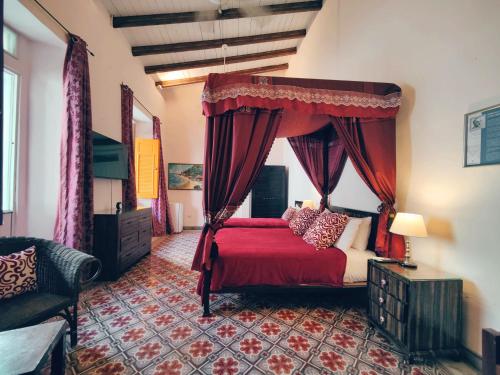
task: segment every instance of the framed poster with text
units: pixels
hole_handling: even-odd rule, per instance
[[[490,107],[466,114],[464,128],[465,133],[464,144],[465,148],[464,157],[464,167],[496,164],[500,164],[500,105]]]

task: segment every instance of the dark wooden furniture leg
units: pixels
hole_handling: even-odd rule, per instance
[[[65,336],[63,333],[59,339],[56,345],[53,350],[52,354],[51,365],[51,375],[64,375],[65,371]]]
[[[483,329],[482,334],[482,358],[483,356],[482,373],[484,375],[500,375],[500,333],[492,329]]]
[[[65,318],[65,319],[68,323],[70,328],[70,339],[71,347],[75,347],[77,344],[78,339],[77,341],[78,336],[77,335],[78,313],[78,308],[76,303],[73,307],[73,311],[71,313],[69,309],[70,308],[65,308],[63,313],[59,314],[61,316]]]
[[[203,317],[209,317],[210,315],[210,291],[212,272],[211,270],[204,270],[204,280],[202,301],[203,303]]]

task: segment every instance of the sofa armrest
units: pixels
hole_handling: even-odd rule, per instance
[[[101,267],[100,261],[93,256],[51,241],[45,240],[37,240],[37,273],[39,290],[46,292],[69,296],[76,302],[81,288],[81,283],[87,283],[95,279],[99,275]]]

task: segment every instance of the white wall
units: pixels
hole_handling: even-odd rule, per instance
[[[498,273],[500,233],[500,165],[471,168],[463,168],[463,117],[466,112],[500,102],[500,44],[496,42],[500,33],[500,2],[493,0],[474,1],[470,0],[415,1],[405,0],[326,0],[322,10],[313,23],[296,56],[292,58],[288,72],[289,76],[369,81],[395,82],[403,88],[403,103],[397,119],[398,185],[397,197],[400,209],[420,213],[426,216],[430,237],[414,241],[414,256],[420,261],[459,275],[464,281],[464,344],[478,354],[481,350],[481,327],[500,328],[500,294]],[[337,197],[347,201],[351,182],[338,186]]]
[[[32,69],[30,81],[29,104],[29,122],[28,147],[24,147],[23,151],[28,155],[27,198],[27,232],[30,236],[51,239],[53,234],[57,209],[57,202],[60,178],[60,151],[61,121],[63,108],[62,87],[62,73],[65,48],[52,46],[32,41],[31,46]]]
[[[89,56],[93,126],[94,130],[117,140],[121,139],[121,107],[120,83],[125,83],[134,91],[134,95],[153,113],[164,121],[167,108],[163,98],[154,85],[154,80],[144,73],[144,69],[141,63],[131,55],[130,47],[121,30],[113,29],[111,23],[111,18],[99,0],[77,0],[71,1],[49,0],[42,0],[41,3],[70,30],[84,39],[95,56]],[[121,201],[121,182],[101,179],[96,179],[94,186],[94,203],[96,211],[114,208],[116,201]],[[35,3],[27,0],[20,1],[52,30],[62,37],[66,38],[64,33]]]

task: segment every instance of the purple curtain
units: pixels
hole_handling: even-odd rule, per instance
[[[204,167],[203,174],[203,203],[205,219],[205,225],[198,244],[191,269],[200,271],[211,269],[211,255],[213,250],[215,232],[236,210],[244,201],[263,166],[272,146],[281,118],[281,110],[267,110],[244,107],[237,111],[229,111],[221,115],[209,116],[206,122]],[[199,288],[203,284],[200,279]]]
[[[158,198],[152,200],[153,230],[153,236],[163,236],[172,233],[172,222],[170,214],[169,205],[166,186],[164,165],[161,138],[161,123],[159,117],[153,116],[153,138],[158,139],[160,144],[159,149],[159,175],[158,194]]]
[[[71,35],[69,40],[64,64],[63,75],[64,106],[61,142],[60,183],[56,221],[54,232],[54,240],[65,245],[88,253],[92,253],[93,229],[93,179],[92,156],[92,131],[91,102],[88,59],[85,41],[75,35]]]
[[[301,136],[287,138],[298,159],[315,188],[322,196],[320,207],[321,211],[326,207],[329,193],[330,195],[337,185],[343,172],[347,157],[344,147],[335,130],[330,125],[316,132]]]
[[[122,129],[122,143],[128,146],[128,160],[129,174],[127,180],[122,180],[122,203],[124,208],[129,209],[133,209],[137,207],[136,183],[135,178],[134,149],[133,126],[133,101],[134,103],[133,91],[128,86],[121,84],[121,107]]]

